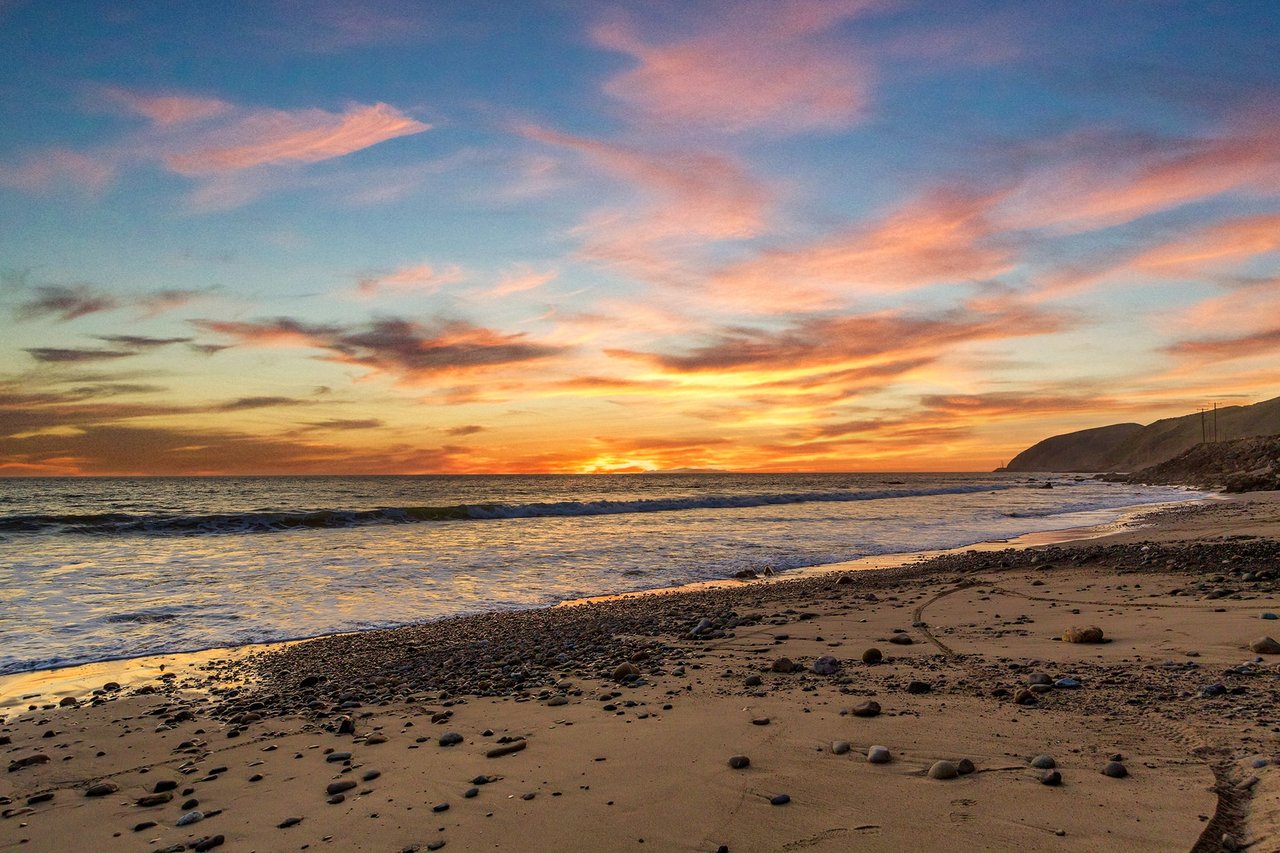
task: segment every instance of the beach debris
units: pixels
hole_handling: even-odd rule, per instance
[[[884,764],[891,762],[891,753],[887,747],[880,745],[873,745],[868,749],[867,758],[868,762],[874,764]]]
[[[815,674],[827,676],[836,674],[840,667],[840,663],[838,659],[833,656],[825,655],[816,659],[811,668]]]
[[[50,761],[50,757],[42,753],[36,753],[36,754],[12,761],[8,764],[8,772],[14,772],[18,770],[37,765],[46,763]]]
[[[938,760],[929,769],[927,773],[929,778],[939,780],[947,780],[956,778],[960,775],[959,770],[956,764],[948,760]]]
[[[750,766],[750,759],[745,755],[733,755],[728,760],[728,765],[734,769],[744,769]]]
[[[495,758],[504,756],[524,750],[527,746],[527,741],[522,738],[509,743],[489,750],[485,753],[487,758]]]
[[[1107,777],[1119,779],[1129,776],[1126,766],[1118,760],[1113,760],[1106,764],[1100,772]]]
[[[1064,632],[1061,639],[1065,642],[1080,644],[1096,644],[1104,642],[1104,634],[1101,628],[1094,626],[1081,627],[1076,626],[1068,629]]]
[[[880,663],[883,659],[883,653],[877,648],[873,647],[865,650],[862,654],[861,658],[864,664],[871,665]]]
[[[1278,642],[1270,636],[1264,636],[1250,642],[1249,647],[1252,652],[1259,654],[1280,654],[1280,642]]]

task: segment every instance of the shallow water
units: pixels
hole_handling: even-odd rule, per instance
[[[394,625],[483,610],[528,607],[586,595],[662,587],[731,575],[742,568],[788,570],[884,553],[949,548],[1026,533],[1108,522],[1137,505],[1197,498],[1201,493],[1064,478],[1045,490],[1022,475],[697,475],[592,476],[196,478],[0,481],[0,673],[141,655],[261,642]]]

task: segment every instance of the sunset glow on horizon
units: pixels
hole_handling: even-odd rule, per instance
[[[1048,434],[1280,397],[1280,17],[1271,3],[1060,2],[801,0],[677,3],[537,2],[85,3],[0,2],[0,220],[0,475],[603,473],[700,469],[744,471],[963,471],[992,469]]]

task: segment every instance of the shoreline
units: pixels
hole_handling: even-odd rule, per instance
[[[102,688],[0,718],[0,751],[10,770],[0,776],[0,850],[287,850],[402,850],[690,851],[1051,849],[1057,851],[1280,850],[1280,655],[1249,648],[1257,635],[1279,633],[1280,587],[1280,492],[1184,505],[1074,544],[971,550],[877,571],[840,570],[720,588],[475,616],[248,650],[132,687]],[[1081,626],[1098,626],[1105,642],[1081,645],[1061,639]]]
[[[480,612],[357,632],[341,632],[228,646],[118,658],[0,675],[0,715],[38,698],[51,697],[58,700],[68,696],[82,695],[102,683],[115,682],[126,688],[156,679],[165,672],[189,673],[214,661],[235,661],[253,654],[329,637],[397,630],[468,616],[519,611],[485,610]],[[1136,505],[1107,523],[1028,533],[1006,539],[985,540],[948,549],[911,551],[866,556],[854,560],[805,566],[751,579],[721,578],[677,585],[568,599],[521,610],[537,610],[546,607],[567,607],[657,595],[666,595],[774,583],[845,571],[871,571],[913,565],[941,556],[976,551],[1031,548],[1052,545],[1081,543],[1112,535],[1137,520],[1162,513],[1217,500],[1232,500],[1232,496],[1219,493],[1181,501]]]

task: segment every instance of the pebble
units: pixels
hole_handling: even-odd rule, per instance
[[[868,700],[853,707],[851,712],[854,716],[868,718],[878,716],[881,712],[881,707],[879,703],[873,700]]]
[[[1039,769],[1048,770],[1056,767],[1056,760],[1050,756],[1041,754],[1031,760],[1031,766]]]
[[[760,675],[751,675],[744,680],[744,685],[748,687],[754,687],[759,686],[764,682]]]
[[[779,673],[790,673],[796,669],[796,666],[791,659],[784,657],[775,660],[771,666],[771,671]]]
[[[496,747],[487,751],[485,754],[487,758],[495,758],[504,756],[524,750],[527,746],[527,741],[521,739],[511,743]]]
[[[612,676],[613,680],[618,681],[623,681],[639,677],[640,671],[633,663],[623,663],[614,669]]]
[[[890,643],[898,645],[910,645],[914,644],[913,638],[906,634],[894,634],[889,640]]]
[[[175,825],[180,827],[196,823],[205,818],[204,812],[197,811],[190,811],[178,818]]]
[[[333,752],[326,756],[325,760],[329,763],[335,763],[350,760],[352,756],[350,752]]]
[[[770,798],[770,804],[777,806],[784,805],[790,802],[791,798],[787,794],[778,794]]]
[[[766,726],[770,724],[770,718],[766,717],[762,717],[760,718],[753,718],[751,721],[752,724],[758,726]]]
[[[447,732],[440,736],[438,742],[441,747],[449,747],[463,742],[464,738],[461,734],[454,732]]]
[[[960,775],[957,765],[951,761],[941,760],[936,762],[929,768],[928,773],[929,778],[940,780],[947,780],[955,778]]]
[[[1050,786],[1056,786],[1060,785],[1062,780],[1061,773],[1055,769],[1045,771],[1041,776],[1040,780],[1042,784]]]
[[[432,811],[435,813],[441,813],[449,810],[450,806],[447,802],[445,803],[440,803],[432,807]]]
[[[872,647],[865,650],[862,654],[861,658],[864,663],[870,665],[880,663],[883,659],[883,653],[877,648]]]
[[[339,780],[328,784],[326,788],[326,794],[331,795],[340,794],[356,787],[357,783],[353,780]]]
[[[961,775],[967,775],[976,771],[976,767],[973,761],[968,758],[963,758],[956,763],[957,772]]]
[[[151,807],[161,805],[170,802],[173,798],[172,793],[162,793],[143,796],[136,800],[136,804],[141,807]]]
[[[284,829],[297,825],[303,821],[303,817],[289,817],[277,824],[277,828]]]
[[[908,693],[917,695],[924,694],[931,692],[932,687],[929,683],[917,680],[912,680],[906,688]]]
[[[476,797],[479,793],[479,787],[472,787],[465,790],[463,796],[468,799]]]
[[[1263,612],[1260,618],[1264,620],[1277,620],[1280,616],[1273,612]]]
[[[728,763],[731,768],[736,769],[744,769],[750,765],[750,759],[744,755],[734,755],[729,758]]]
[[[1054,687],[1061,689],[1077,689],[1081,687],[1081,682],[1075,678],[1064,677],[1054,682]]]
[[[1102,774],[1112,778],[1124,778],[1129,775],[1125,765],[1118,761],[1111,761],[1102,768]]]
[[[891,762],[891,754],[888,748],[880,745],[873,745],[868,750],[867,757],[868,763],[879,764],[884,764]]]
[[[368,782],[375,780],[381,776],[381,772],[377,770],[368,770],[362,776],[362,781]]]
[[[99,797],[108,795],[119,791],[119,786],[115,783],[109,781],[97,783],[89,787],[85,792],[85,797]]]
[[[839,740],[832,743],[831,748],[832,753],[836,755],[842,755],[848,753],[852,747],[848,741]]]

